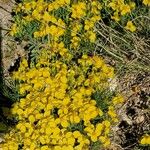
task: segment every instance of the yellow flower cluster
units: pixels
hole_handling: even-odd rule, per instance
[[[69,60],[70,60],[72,56],[70,56],[72,55],[68,53],[68,49],[66,48],[65,47],[64,43],[62,42],[53,42],[53,44],[51,44],[51,48],[50,55],[55,56],[53,55],[59,54],[63,57],[64,57]],[[44,58],[43,60],[45,61]]]
[[[133,10],[134,10],[136,6],[135,2],[131,1],[119,0],[100,1],[96,0],[89,1],[83,0],[76,1],[66,0],[55,0],[51,1],[41,0],[31,0],[29,1],[23,0],[23,2],[18,4],[15,9],[16,14],[17,18],[14,24],[11,29],[11,35],[14,35],[22,30],[24,25],[33,22],[33,21],[38,22],[39,28],[34,31],[33,36],[37,38],[48,36],[50,41],[57,41],[66,34],[66,30],[70,29],[71,33],[71,48],[76,49],[80,44],[81,40],[88,40],[93,43],[96,41],[96,34],[93,28],[97,21],[101,20],[101,16],[103,12],[100,10],[104,9],[106,10],[109,9],[110,11],[111,19],[116,21],[120,21],[125,15],[130,15]],[[127,23],[126,29],[132,32],[136,31],[136,27],[131,23],[133,22],[129,21]],[[150,6],[150,0],[143,0],[143,5]],[[61,12],[61,8],[63,11]]]
[[[113,102],[114,106],[120,103],[123,103],[124,101],[123,97],[120,95],[118,95],[112,99],[112,104]]]
[[[71,47],[76,49],[80,44],[81,40],[86,39],[87,41],[87,39],[92,43],[94,43],[96,40],[96,32],[95,34],[94,29],[95,23],[101,19],[100,15],[101,5],[98,1],[93,1],[91,2],[86,4],[85,2],[80,2],[72,6],[72,19],[73,17],[71,24],[70,22],[71,30]],[[83,31],[85,32],[82,32]]]
[[[72,11],[72,15],[70,16],[74,19],[79,19],[85,16],[86,14],[86,3],[82,2],[77,3],[73,4],[71,9]]]
[[[135,7],[136,6],[135,2],[129,1],[128,3],[123,0],[111,0],[111,2],[107,5],[114,11],[112,17],[110,18],[118,22],[119,20],[120,22],[121,17],[127,14],[130,14]],[[128,21],[126,27],[125,25],[125,29],[130,30],[128,31],[134,32],[136,31],[136,27],[137,26],[133,25],[132,21]]]
[[[113,14],[112,19],[116,20],[114,21],[119,21],[121,17],[121,16],[126,15],[126,14],[131,12],[135,7],[135,3],[130,1],[129,1],[128,5],[127,2],[126,4],[124,0],[111,0],[111,1],[108,5],[111,9],[112,7],[113,12],[114,10],[114,16]]]
[[[96,40],[96,35],[94,31],[95,23],[101,19],[100,14],[102,6],[98,0],[94,0],[89,2],[84,0],[79,1],[61,0],[48,1],[40,0],[25,0],[17,6],[15,10],[17,14],[22,15],[21,19],[22,23],[26,24],[36,20],[40,27],[33,32],[33,37],[36,39],[46,37],[48,42],[43,44],[45,49],[41,49],[35,63],[29,63],[27,59],[22,59],[19,69],[13,73],[13,79],[18,82],[19,93],[22,98],[12,106],[11,112],[18,121],[16,127],[4,136],[5,142],[0,145],[4,150],[18,150],[20,147],[25,150],[77,150],[88,150],[93,142],[101,142],[103,146],[107,147],[111,143],[109,135],[110,133],[111,125],[118,121],[118,117],[115,108],[116,105],[123,102],[123,99],[121,95],[115,95],[108,104],[107,102],[108,108],[104,111],[93,97],[93,95],[98,91],[102,91],[109,88],[110,84],[109,82],[114,76],[114,69],[106,64],[103,59],[97,56],[89,56],[84,54],[79,58],[75,58],[69,51],[70,49],[76,50],[80,46],[80,42],[83,41],[94,43]],[[21,31],[19,24],[14,24],[11,33],[13,35]],[[65,35],[69,32],[70,44],[69,48],[65,44]],[[62,17],[59,12],[63,10],[67,14]],[[96,118],[100,118],[100,121],[93,123]],[[101,102],[103,105],[103,100]]]
[[[12,36],[18,32],[18,28],[16,23],[14,23],[11,28],[10,35]]]
[[[8,133],[6,133],[4,139],[5,137],[5,144],[0,144],[0,149],[5,150],[18,150],[19,146],[18,139],[19,141],[19,133],[16,133],[15,129],[13,129]]]
[[[150,135],[146,134],[142,137],[142,138],[140,142],[140,144],[145,145],[150,145]]]
[[[30,1],[24,2],[17,5],[16,10],[15,8],[16,13],[23,13],[27,14],[26,16],[21,18],[24,22],[38,21],[40,24],[39,30],[34,32],[34,36],[35,38],[40,37],[46,36],[47,35],[51,35],[52,40],[53,40],[57,41],[59,37],[63,35],[65,31],[65,24],[61,18],[58,18],[54,17],[53,11],[59,8],[70,4],[70,0],[65,0],[50,2],[49,3],[44,1],[45,0],[41,0],[35,1],[36,0],[32,0]]]
[[[22,24],[26,24],[31,22],[34,21],[38,22],[39,26],[39,27],[33,34],[34,38],[38,38],[48,36],[48,40],[52,43],[53,41],[57,42],[60,38],[61,37],[66,34],[66,30],[69,29],[71,32],[70,38],[71,40],[71,48],[76,49],[80,44],[81,40],[88,40],[93,43],[96,39],[96,33],[95,33],[93,28],[96,22],[100,20],[101,19],[100,15],[101,5],[99,1],[95,0],[90,2],[82,1],[76,1],[78,2],[67,0],[62,0],[48,1],[40,0],[34,1],[36,0],[32,0],[30,1],[25,1],[17,5],[15,10],[17,14],[22,15],[21,20]],[[57,16],[57,11],[61,10],[59,9],[64,9],[67,13],[65,17],[65,19]],[[11,35],[14,35],[18,32],[12,28]],[[25,14],[25,16],[23,15],[21,14]]]
[[[114,77],[113,68],[107,66],[101,58],[97,56],[91,56],[84,55],[75,62],[74,62],[62,57],[56,59],[52,56],[50,56],[48,51],[42,50],[37,60],[36,65],[31,64],[30,67],[26,59],[22,60],[18,71],[13,73],[13,78],[20,83],[19,86],[19,92],[22,97],[19,102],[16,102],[11,110],[12,114],[19,120],[15,128],[15,129],[5,135],[5,143],[0,144],[0,148],[4,150],[16,150],[20,147],[25,150],[66,150],[89,150],[91,142],[100,141],[105,146],[110,146],[110,139],[109,137],[111,125],[116,122],[117,116],[113,105],[115,105],[123,101],[122,97],[119,95],[113,98],[112,102],[109,105],[108,111],[104,112],[97,106],[96,100],[91,97],[97,90],[101,90],[109,87],[109,79]],[[104,117],[105,114],[105,119],[94,124],[90,121],[98,117]],[[81,129],[72,129],[72,126],[78,126],[79,124],[83,125]]]
[[[148,6],[150,6],[150,0],[143,0],[143,4],[144,4]]]
[[[133,21],[128,21],[126,27],[125,25],[125,29],[130,30],[132,32],[136,31],[136,26],[131,22]]]

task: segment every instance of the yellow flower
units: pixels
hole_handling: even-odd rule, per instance
[[[86,3],[82,2],[78,2],[77,4],[73,4],[71,10],[72,10],[72,14],[71,17],[75,19],[79,19],[87,14],[85,13],[86,7]]]
[[[65,128],[69,126],[69,124],[67,120],[63,120],[61,123],[61,125]]]
[[[77,138],[82,136],[80,132],[78,131],[74,131],[73,134],[74,138]]]
[[[13,36],[17,33],[17,24],[13,24],[11,28],[10,35]]]
[[[93,58],[93,62],[96,68],[101,68],[103,66],[104,62],[102,59],[97,56],[93,56],[92,60]]]
[[[43,150],[50,149],[62,150],[63,149],[73,150],[82,149],[88,150],[90,145],[91,141],[95,142],[99,140],[102,141],[103,146],[108,146],[110,142],[109,140],[110,124],[118,118],[115,111],[115,107],[109,106],[108,112],[104,112],[97,107],[95,98],[91,99],[91,95],[98,90],[104,88],[100,85],[101,81],[105,83],[104,78],[109,79],[113,71],[113,69],[105,64],[102,58],[95,56],[90,57],[85,53],[77,62],[73,62],[69,59],[61,56],[55,59],[56,55],[51,55],[53,52],[45,50],[41,50],[37,60],[38,66],[31,65],[29,69],[27,66],[27,60],[23,60],[19,72],[17,76],[19,81],[24,77],[24,81],[19,85],[24,91],[28,91],[25,96],[13,105],[12,113],[16,115],[18,120],[18,124],[14,130],[13,135],[16,139],[15,143],[20,144],[20,140],[24,145],[24,149],[38,150],[43,149]],[[50,45],[54,50],[58,54],[66,45],[62,42],[55,42]],[[103,115],[104,113],[108,113],[106,115],[110,115],[110,121],[106,120],[99,122],[94,125],[90,122],[94,119]],[[82,127],[85,134],[77,130],[69,131],[70,127],[80,123],[80,121],[85,123]],[[10,132],[6,138],[6,148],[9,144],[7,141],[9,141],[11,133]],[[58,31],[57,26],[54,25],[54,29],[57,31],[47,31],[54,33]],[[121,101],[121,99],[118,95],[117,101]],[[71,55],[68,50],[66,53],[72,56],[73,59],[72,53]],[[76,139],[79,144],[75,146]],[[51,144],[58,145],[51,147]],[[63,2],[61,0],[61,5]],[[38,1],[42,2],[43,0]],[[13,141],[11,137],[11,141]]]
[[[94,22],[90,20],[85,20],[85,24],[84,29],[87,30],[88,30],[94,27]]]
[[[23,133],[27,132],[26,131],[26,127],[23,125],[21,126],[20,127],[20,131]]]
[[[68,143],[68,145],[72,145],[73,146],[75,142],[75,138],[71,137],[69,137],[67,141]]]
[[[109,8],[110,6],[113,10],[117,10],[118,8],[118,3],[117,5],[116,1],[112,1],[114,2],[110,2],[108,5]]]
[[[145,143],[146,145],[147,141],[146,137],[145,137],[141,139],[140,143],[144,145]]]
[[[74,118],[74,123],[79,123],[80,121],[80,117],[75,115]]]
[[[59,4],[58,1],[55,1],[53,4],[54,9],[58,9],[59,8]]]
[[[109,107],[108,114],[111,118],[115,118],[117,115],[114,109],[114,107],[110,106]]]
[[[131,22],[133,21],[128,21],[126,27],[125,25],[125,29],[130,30],[132,32],[136,31],[136,26]]]
[[[61,146],[57,146],[57,144],[54,148],[54,150],[62,150],[62,147]]]
[[[48,70],[44,70],[43,73],[43,77],[50,77],[50,72]]]
[[[100,136],[99,139],[102,143],[105,143],[107,141],[107,137],[104,136]]]
[[[30,115],[29,118],[28,118],[31,123],[33,123],[35,121],[35,117],[32,115]]]
[[[142,138],[140,142],[141,144],[146,145],[144,144],[150,145],[150,135],[146,134],[142,137]]]
[[[95,132],[96,132],[98,136],[100,136],[104,127],[102,123],[98,123],[96,126]]]
[[[134,9],[136,5],[135,2],[129,2],[129,5],[131,9]]]
[[[93,129],[92,127],[88,126],[83,130],[86,131],[88,133],[92,134],[94,130]]]
[[[98,140],[98,136],[96,132],[93,132],[90,136],[92,141],[95,142]]]
[[[66,76],[62,76],[60,79],[61,82],[63,83],[67,83],[67,77]]]
[[[124,100],[122,96],[120,95],[117,96],[112,99],[113,104],[115,105],[123,102]]]
[[[41,87],[42,89],[42,84],[38,82],[35,83],[33,88],[39,90]]]
[[[26,59],[24,59],[26,58],[22,59],[21,65],[25,66],[23,67],[28,67],[28,63]]]
[[[105,142],[104,143],[104,147],[107,147],[111,144],[110,139],[107,138]]]
[[[28,2],[24,3],[24,7],[26,11],[30,11],[32,7],[31,3],[26,3]]]
[[[32,9],[36,9],[35,8],[37,4],[35,1],[31,1],[33,2],[30,2]]]
[[[42,145],[41,150],[49,150],[49,147],[47,146],[43,146]]]
[[[81,39],[78,37],[76,36],[72,38],[71,41],[73,47],[76,48],[78,46]]]
[[[87,35],[88,33],[88,37],[90,41],[90,42],[94,43],[96,40],[96,33],[95,33],[92,31],[88,31]]]
[[[104,123],[102,124],[106,125],[104,126],[108,128],[108,126],[109,128],[111,124],[110,121],[106,120],[102,122]]]
[[[127,5],[123,5],[120,7],[121,13],[121,15],[124,15],[131,12],[130,7],[130,6],[126,4]]]
[[[65,105],[66,105],[70,102],[70,98],[68,97],[66,97],[64,98],[62,103]]]
[[[47,127],[45,130],[45,132],[48,136],[49,135],[52,133],[52,128],[51,127]]]
[[[45,144],[46,144],[46,142],[44,136],[40,136],[39,139],[39,140],[42,145]]]
[[[71,1],[72,0],[64,0],[65,3],[69,5]]]
[[[30,146],[32,141],[29,139],[24,139],[24,144]]]
[[[120,17],[117,11],[113,13],[115,14],[112,16],[111,15],[111,19],[113,19],[117,22],[120,21]]]
[[[42,19],[41,18],[41,16],[37,10],[35,9],[32,13],[32,17],[38,20]]]
[[[20,12],[22,8],[22,3],[19,3],[15,9],[15,12]]]
[[[150,6],[150,0],[143,0],[143,4]]]
[[[21,115],[25,112],[21,109],[17,109],[16,113],[19,115]]]

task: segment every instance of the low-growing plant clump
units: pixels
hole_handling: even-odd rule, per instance
[[[124,102],[123,96],[115,90],[111,90],[111,82],[115,77],[114,68],[109,65],[94,51],[98,37],[95,27],[96,23],[102,20],[108,25],[113,25],[115,29],[120,24],[131,33],[136,31],[137,28],[132,19],[131,15],[137,5],[134,1],[114,0],[103,1],[97,0],[39,0],[23,0],[16,5],[13,11],[13,16],[14,22],[11,28],[10,34],[15,40],[28,42],[25,48],[27,51],[27,55],[22,57],[17,69],[11,73],[11,78],[15,83],[15,87],[18,91],[18,97],[10,110],[10,114],[6,117],[15,122],[15,125],[12,125],[4,136],[4,140],[0,145],[3,150],[17,150],[21,149],[26,150],[91,150],[98,147],[98,149],[107,148],[111,145],[112,139],[112,129],[119,121],[119,117],[117,113],[117,107]],[[139,143],[146,146],[150,144],[149,135],[145,134],[139,141]],[[150,4],[149,0],[138,1],[147,8]]]
[[[109,137],[111,125],[115,124],[118,120],[115,108],[116,104],[123,102],[123,98],[119,95],[112,94],[109,98],[103,98],[99,104],[95,96],[96,92],[101,91],[108,90],[109,86],[108,80],[113,78],[114,75],[113,68],[106,65],[102,59],[96,56],[91,57],[83,54],[83,56],[75,62],[62,57],[55,59],[55,57],[50,58],[46,50],[42,50],[35,65],[31,63],[30,67],[26,59],[23,59],[17,72],[13,72],[13,77],[19,84],[19,93],[22,98],[18,102],[14,103],[13,107],[11,110],[12,114],[15,115],[18,122],[15,128],[9,133],[5,135],[6,144],[5,142],[1,147],[8,147],[8,149],[16,149],[20,146],[24,149],[63,149],[89,149],[91,142],[100,142],[105,146],[110,145],[110,139]]]

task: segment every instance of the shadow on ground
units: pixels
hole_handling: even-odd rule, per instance
[[[2,46],[2,39],[3,41],[2,31],[1,24],[0,27],[0,133],[3,132],[7,131],[7,129],[10,124],[9,120],[6,119],[7,115],[5,114],[3,110],[4,108],[8,110],[9,110],[9,107],[10,109],[13,103],[13,101],[8,97],[4,94],[5,89],[8,88],[8,89],[10,88],[6,86],[8,85],[5,85],[3,70],[3,64],[2,57],[3,59]]]

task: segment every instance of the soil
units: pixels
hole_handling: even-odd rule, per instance
[[[1,43],[1,50],[2,58],[3,72],[4,76],[7,77],[9,76],[9,72],[8,71],[11,65],[12,66],[13,66],[16,59],[21,55],[21,56],[24,55],[24,51],[22,47],[19,44],[18,46],[15,40],[10,37],[8,33],[9,33],[10,27],[12,22],[12,18],[11,14],[13,6],[14,6],[15,2],[10,0],[0,0],[0,27],[2,40]]]
[[[114,141],[120,145],[123,149],[128,150],[133,150],[136,148],[140,150],[141,149],[139,144],[138,144],[141,138],[144,133],[148,133],[150,130],[150,80],[150,73],[138,73],[140,74],[135,74],[129,75],[129,74],[120,79],[119,83],[119,87],[120,91],[124,96],[126,101],[125,102],[119,110],[118,113],[120,117],[120,121],[115,131]],[[145,146],[145,150],[148,148],[146,147]]]

